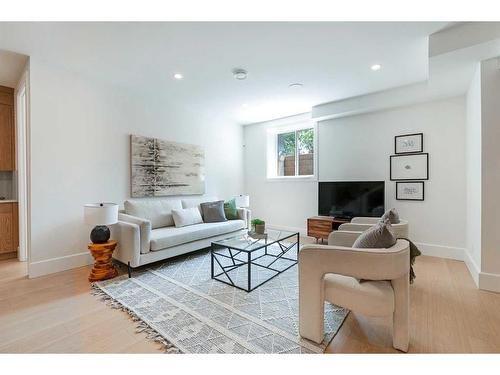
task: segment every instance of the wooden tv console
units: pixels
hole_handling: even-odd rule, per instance
[[[350,220],[346,219],[337,218],[328,216],[315,216],[307,219],[307,236],[316,238],[317,244],[321,238],[321,240],[328,239],[329,234],[333,231],[338,229],[341,224],[350,222]]]

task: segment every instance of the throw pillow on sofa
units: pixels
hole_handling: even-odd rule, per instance
[[[206,223],[220,222],[227,221],[224,211],[224,200],[218,201],[201,203],[200,206],[202,211],[203,221]]]
[[[397,239],[393,232],[392,227],[388,219],[386,219],[385,222],[380,222],[363,232],[356,240],[352,246],[354,248],[390,248],[396,243]]]
[[[176,227],[182,227],[190,225],[198,224],[203,222],[199,209],[196,207],[190,207],[192,208],[180,209],[176,209],[172,210],[172,214],[174,222]]]
[[[230,220],[234,220],[238,219],[238,213],[236,205],[235,199],[232,199],[224,203],[224,211],[226,219]]]
[[[395,208],[391,208],[390,210],[386,211],[382,217],[381,216],[381,221],[384,222],[388,218],[391,224],[396,224],[400,223],[400,220],[399,215]]]

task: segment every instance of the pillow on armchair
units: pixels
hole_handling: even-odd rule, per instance
[[[375,225],[365,231],[361,233],[352,246],[354,248],[387,248],[391,247],[396,243],[397,239],[393,232],[391,224],[387,218],[385,221],[381,221]]]
[[[399,215],[395,208],[391,208],[391,209],[385,212],[381,218],[382,223],[383,222],[388,219],[389,220],[391,224],[396,224],[400,223],[400,220]]]

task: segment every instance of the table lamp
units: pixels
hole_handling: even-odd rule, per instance
[[[249,195],[242,194],[235,197],[235,203],[237,207],[248,208],[250,204],[249,203]]]
[[[95,225],[90,234],[90,238],[93,243],[96,244],[106,243],[110,237],[110,231],[107,225],[118,223],[118,204],[112,203],[93,203],[84,205],[84,219],[86,224]]]

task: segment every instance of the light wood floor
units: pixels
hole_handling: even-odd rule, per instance
[[[78,352],[97,353],[107,352],[144,353],[161,353],[159,345],[146,339],[144,334],[135,333],[135,325],[124,312],[110,308],[89,293],[87,278],[89,267],[85,267],[31,280],[26,278],[26,264],[11,260],[0,262],[0,353],[35,352],[70,353]],[[417,260],[416,269],[417,279],[411,290],[411,337],[410,352],[434,353],[457,352],[500,352],[500,294],[481,291],[476,288],[463,262],[423,256]],[[373,319],[350,313],[337,335],[326,351],[331,353],[392,352],[390,323],[384,319]]]

